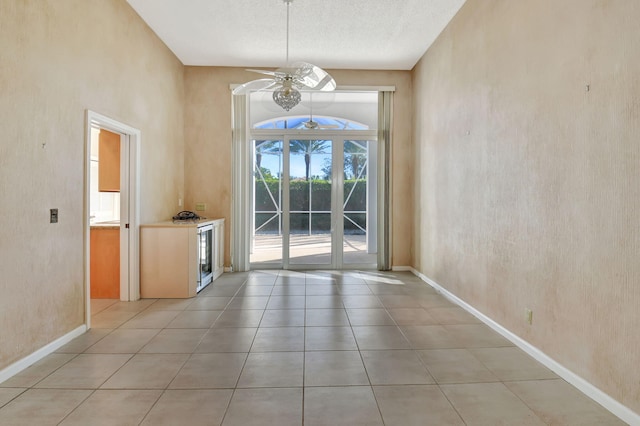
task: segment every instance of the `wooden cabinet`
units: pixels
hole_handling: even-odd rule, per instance
[[[91,298],[96,299],[120,299],[120,234],[119,227],[113,226],[92,226],[90,230],[90,284]]]
[[[142,298],[184,298],[193,297],[197,294],[200,276],[199,239],[198,228],[213,225],[211,263],[212,281],[223,273],[223,242],[224,218],[215,220],[201,220],[197,222],[183,223],[163,222],[154,224],[142,225],[140,229],[140,289]]]
[[[120,192],[120,135],[100,128],[99,138],[98,159],[98,190],[101,192]]]

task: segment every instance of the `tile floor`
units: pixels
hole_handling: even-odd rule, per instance
[[[410,273],[257,271],[224,275],[193,299],[157,299],[134,302],[93,301],[92,330],[0,385],[0,425],[403,425],[623,425],[618,419],[470,315],[452,304]]]

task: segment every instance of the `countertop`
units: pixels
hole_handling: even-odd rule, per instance
[[[90,223],[90,229],[98,229],[103,230],[120,229],[120,223],[115,221],[109,221],[107,222],[102,222]]]
[[[175,222],[171,220],[154,223],[146,224],[141,225],[141,227],[196,227],[204,225],[213,224],[220,221],[224,220],[223,218],[211,219],[204,218],[199,220],[179,221]]]

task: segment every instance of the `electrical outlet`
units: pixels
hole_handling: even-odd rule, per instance
[[[197,202],[195,205],[196,212],[197,211],[205,211],[207,206],[206,203],[201,202]]]
[[[58,209],[56,208],[54,209],[50,209],[50,223],[58,223]]]
[[[532,325],[533,313],[531,309],[526,309],[525,314],[527,323],[530,325]]]

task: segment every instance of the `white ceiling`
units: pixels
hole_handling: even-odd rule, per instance
[[[412,68],[464,3],[466,0],[295,0],[290,7],[290,62],[301,60],[315,64],[323,68],[348,69],[408,70]],[[275,67],[284,66],[286,61],[286,4],[281,0],[126,0],[185,65]]]

